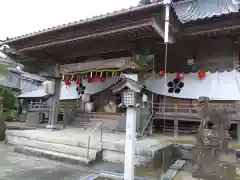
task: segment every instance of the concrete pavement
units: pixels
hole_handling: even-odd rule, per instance
[[[0,144],[0,180],[76,180],[81,176],[87,175],[88,173],[83,171],[79,167],[58,162],[48,160],[30,156],[26,156],[22,154],[14,153],[11,150],[13,149],[10,147],[4,146],[4,144]]]

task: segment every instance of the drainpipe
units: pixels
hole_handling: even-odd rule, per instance
[[[164,71],[167,72],[167,67],[168,55],[168,51],[169,35],[169,20],[170,8],[172,1],[173,0],[164,0],[164,2],[163,2],[165,6],[165,24],[164,37],[165,49],[164,66]],[[164,85],[166,89],[167,86],[167,75],[165,72],[164,81]],[[166,105],[166,98],[164,95],[163,103],[163,107],[164,107],[163,109],[165,113]],[[165,163],[164,158],[163,156],[163,160],[162,165],[163,163],[163,168],[165,168]],[[166,120],[164,115],[164,117],[164,133],[165,131],[165,122]],[[164,153],[163,151],[163,155],[164,157]]]
[[[164,0],[163,3],[165,6],[165,27],[164,38],[164,42],[165,44],[169,43],[169,19],[170,9],[172,1],[173,0]]]

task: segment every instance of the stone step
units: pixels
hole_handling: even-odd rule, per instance
[[[124,115],[116,115],[106,114],[92,113],[75,113],[75,117],[84,117],[88,118],[86,117],[93,118],[101,118],[99,117],[103,118],[118,119]]]
[[[68,127],[72,127],[75,128],[73,127],[78,128],[84,130],[90,129],[88,130],[93,129],[91,130],[95,129],[96,125],[92,124],[79,124],[75,123],[77,124],[71,123],[73,124],[68,125]]]
[[[71,122],[70,126],[73,126],[83,128],[85,129],[91,127],[92,128],[97,126],[97,122],[91,121],[83,121],[80,119],[76,119],[74,120],[72,121],[74,122]]]
[[[77,119],[83,121],[101,121],[105,120],[109,121],[114,120],[120,120],[120,118],[111,118],[107,117],[109,118],[105,117],[99,117],[101,116],[97,117],[89,117],[75,116],[74,120],[75,119]]]
[[[88,146],[88,140],[89,134],[84,134],[84,136],[78,136],[80,135],[75,133],[77,133],[79,129],[77,128],[74,130],[69,130],[71,131],[66,130],[60,131],[53,131],[44,129],[34,130],[20,130],[22,131],[16,130],[7,130],[6,133],[6,143],[13,136],[17,138],[24,138],[32,140],[40,141],[58,144],[62,144],[70,146],[80,147],[87,148]],[[99,139],[93,139],[91,136],[91,149],[100,150],[101,150],[101,143],[100,143]],[[73,136],[75,135],[76,137]]]
[[[75,164],[87,165],[91,163],[93,161],[84,157],[73,155],[68,154],[59,152],[37,148],[25,146],[15,146],[14,149],[14,151],[18,153],[22,153],[28,155],[42,157],[53,160],[55,160],[68,163]]]
[[[88,155],[88,159],[92,161],[97,159],[101,150],[93,149],[89,149],[89,155],[88,153],[88,148],[86,147],[70,146],[72,145],[61,144],[50,142],[43,141],[31,139],[23,137],[7,135],[7,143],[12,145],[19,146],[24,146],[41,149],[44,150],[53,151],[66,154],[80,157],[84,158],[87,157],[87,153]]]
[[[76,117],[73,119],[83,122],[87,122],[98,121],[100,122],[105,119],[103,118],[88,118],[80,117]]]
[[[88,124],[96,125],[97,122],[91,121],[82,121],[78,119],[76,119],[72,122],[75,124],[83,125]]]
[[[83,112],[77,111],[76,113],[88,115],[100,115],[115,116],[121,116],[126,114],[123,113],[117,113],[103,112]]]

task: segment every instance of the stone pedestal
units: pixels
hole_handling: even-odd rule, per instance
[[[199,151],[197,151],[197,157],[195,160],[197,164],[195,169],[192,175],[194,178],[198,178],[206,180],[219,180],[219,178],[222,178],[222,180],[227,180],[231,179],[236,176],[236,154],[235,150],[229,148],[228,145],[230,138],[227,131],[222,131],[222,136],[220,139],[217,135],[217,131],[213,130],[211,134],[206,135],[206,130],[203,134],[204,144],[200,145],[196,147]]]

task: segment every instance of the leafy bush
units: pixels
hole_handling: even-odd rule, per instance
[[[17,105],[18,101],[15,95],[12,91],[12,90],[8,88],[0,87],[0,95],[2,98],[3,111],[8,111],[13,109],[16,110],[18,105],[18,103]]]
[[[2,112],[3,110],[2,118],[4,118],[6,122],[7,121],[11,121],[16,120],[18,116],[18,111],[17,113],[18,107],[18,100],[15,95],[12,91],[12,90],[8,88],[0,87],[0,94],[2,106]]]
[[[17,111],[13,109],[14,110],[10,110],[3,113],[3,117],[5,118],[5,121],[10,122],[11,122],[18,119],[18,112]]]

